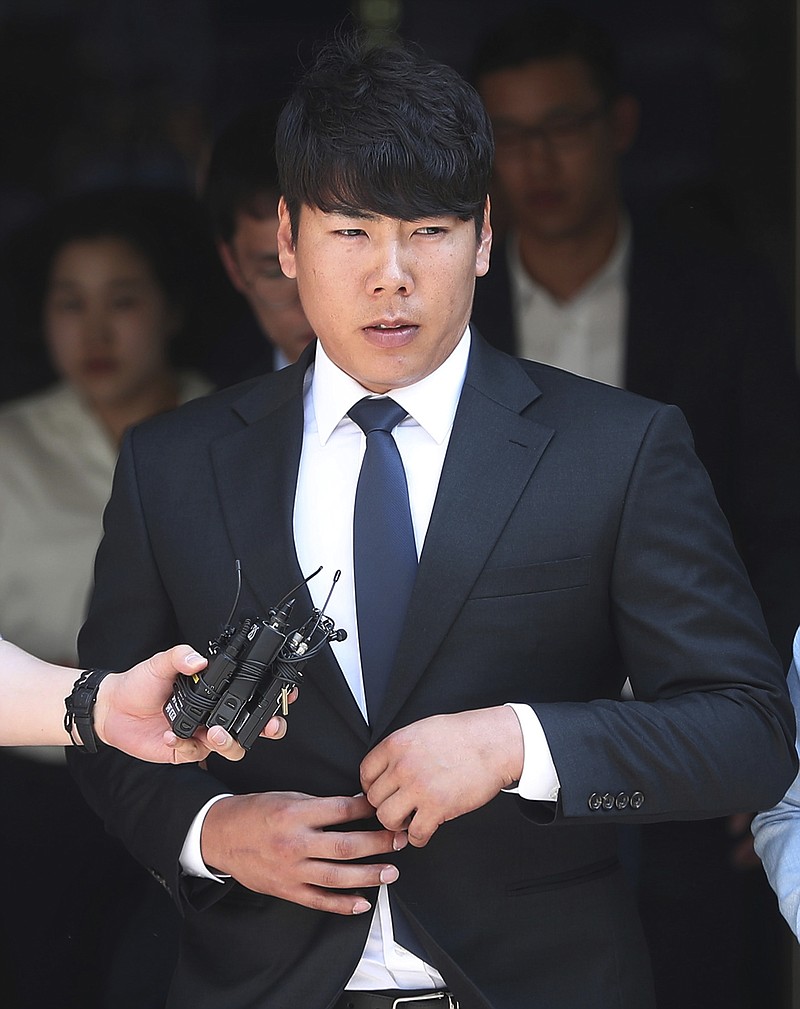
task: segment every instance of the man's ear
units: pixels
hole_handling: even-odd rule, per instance
[[[231,283],[240,294],[246,294],[246,284],[240,269],[233,250],[230,244],[224,241],[217,242],[217,250],[224,267],[226,273]]]
[[[492,243],[492,232],[490,216],[491,207],[490,198],[487,196],[484,208],[483,220],[476,253],[476,262],[475,273],[476,277],[484,276],[488,272],[490,260],[490,255]]]
[[[640,115],[640,106],[638,101],[633,95],[623,94],[616,99],[610,111],[610,119],[615,151],[619,154],[623,154],[632,146],[638,130]]]
[[[295,245],[288,208],[283,197],[281,197],[278,204],[278,221],[277,240],[279,261],[283,273],[290,278],[296,278]]]

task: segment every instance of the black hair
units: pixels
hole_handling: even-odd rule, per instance
[[[201,364],[213,335],[212,322],[218,313],[215,302],[219,292],[227,290],[199,200],[183,189],[129,185],[82,191],[65,197],[44,210],[41,215],[12,235],[3,251],[3,263],[15,288],[14,293],[22,340],[41,340],[41,313],[53,264],[57,255],[68,243],[114,237],[126,242],[145,259],[167,301],[181,313],[183,324],[169,345],[173,364]]]
[[[236,230],[237,216],[242,213],[258,218],[275,215],[280,190],[274,149],[276,124],[282,103],[275,102],[254,105],[242,110],[222,131],[213,145],[203,188],[203,198],[215,237],[229,243]]]
[[[574,57],[584,63],[605,102],[610,105],[620,94],[618,62],[613,42],[607,32],[597,23],[563,7],[545,7],[537,9],[521,11],[503,20],[484,37],[473,55],[469,73],[470,80],[479,88],[481,79],[484,75],[501,70],[520,67],[532,61]]]
[[[293,235],[297,237],[300,207],[305,204],[326,212],[375,213],[409,221],[444,213],[466,220],[473,219],[480,234],[493,156],[492,130],[477,91],[451,67],[426,59],[417,48],[397,40],[370,46],[360,33],[338,36],[324,45],[311,69],[302,77],[280,114],[275,142],[281,188],[289,211]]]

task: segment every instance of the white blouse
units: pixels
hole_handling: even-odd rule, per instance
[[[14,644],[49,662],[66,665],[77,664],[76,638],[84,618],[93,577],[93,560],[102,532],[102,514],[111,489],[117,449],[101,425],[69,385],[61,384],[4,405],[0,411],[0,623]],[[181,374],[180,387],[181,403],[211,390],[210,382],[196,374]]]

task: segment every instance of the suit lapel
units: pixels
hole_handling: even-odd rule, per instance
[[[526,410],[541,393],[517,362],[490,348],[473,330],[473,344],[466,381],[462,392],[389,690],[381,711],[368,730],[330,647],[314,659],[314,683],[333,707],[361,738],[378,737],[388,726],[424,672],[461,609],[554,432],[525,416]],[[212,456],[222,511],[235,556],[241,560],[243,577],[265,613],[309,573],[300,570],[294,545],[292,516],[303,429],[302,381],[313,354],[308,351],[297,365],[253,386],[233,407],[243,421],[242,429],[213,443]],[[296,593],[297,613],[307,614],[314,605],[304,585]]]
[[[303,376],[314,353],[308,351],[296,366],[275,374],[268,382],[255,385],[233,407],[244,423],[240,430],[212,444],[212,460],[217,481],[218,496],[234,554],[241,561],[243,582],[248,584],[261,609],[262,617],[296,586],[295,618],[304,618],[314,608],[309,591],[301,582],[313,572],[301,572],[294,545],[293,510],[303,431]],[[365,724],[332,651],[328,646],[313,660],[314,683],[349,725],[366,739]]]
[[[489,348],[473,330],[473,345],[467,377],[461,396],[403,633],[387,698],[372,728],[373,739],[384,731],[426,669],[457,616],[554,432],[521,414],[541,393],[517,362]]]

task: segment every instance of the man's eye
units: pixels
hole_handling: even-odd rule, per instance
[[[563,138],[571,138],[582,130],[585,124],[583,117],[576,116],[552,121],[545,125],[544,130],[556,139]]]
[[[444,233],[446,229],[440,226],[425,226],[417,229],[417,234],[428,235],[435,235],[439,234]]]
[[[337,233],[346,237],[353,237],[364,234],[363,229],[353,228],[348,228],[344,229],[338,229]]]

